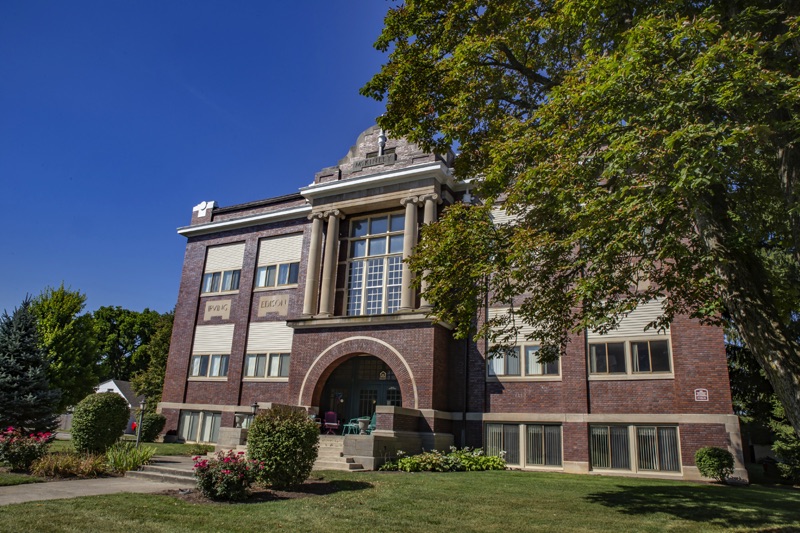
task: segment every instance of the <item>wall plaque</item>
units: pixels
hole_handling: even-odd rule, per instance
[[[709,394],[707,389],[695,389],[694,391],[695,397],[695,401],[709,401]]]
[[[219,317],[223,319],[230,319],[231,299],[226,300],[219,300],[209,301],[205,303],[204,320],[207,321],[214,317]]]
[[[257,316],[261,317],[265,316],[269,313],[276,313],[283,316],[286,316],[288,312],[288,295],[264,295],[259,298]]]

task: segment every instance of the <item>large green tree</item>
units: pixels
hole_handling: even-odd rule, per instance
[[[153,411],[161,399],[173,326],[174,310],[160,316],[156,323],[154,332],[147,343],[141,346],[138,351],[137,356],[147,360],[147,367],[135,373],[132,378],[132,386],[137,395],[144,395],[147,400],[147,411]]]
[[[86,396],[94,392],[94,387],[99,383],[98,368],[98,354],[93,331],[91,314],[81,314],[85,306],[86,296],[80,292],[65,288],[63,283],[58,288],[48,287],[32,301],[31,310],[37,318],[39,339],[48,361],[48,375],[51,386],[63,391],[58,408],[60,412],[65,412],[68,407],[75,405]]]
[[[140,347],[147,345],[156,329],[156,325],[160,316],[158,312],[147,309],[141,312],[133,311],[116,306],[105,306],[97,309],[93,314],[94,334],[96,338],[100,355],[100,380],[115,379],[129,381],[135,372],[146,370],[148,363],[147,354],[139,351]]]
[[[440,224],[426,227],[412,268],[429,279],[429,295],[440,316],[466,329],[470,315],[480,310],[485,290],[496,302],[515,303],[515,320],[491,325],[510,332],[522,322],[531,324],[546,357],[556,357],[571,330],[588,327],[606,331],[640,303],[663,297],[663,316],[653,327],[666,325],[679,312],[712,321],[730,320],[763,368],[796,432],[800,433],[800,347],[797,323],[800,309],[800,122],[800,31],[798,2],[771,0],[756,2],[725,0],[657,2],[628,0],[409,0],[390,10],[376,47],[391,54],[379,73],[361,91],[386,102],[386,113],[378,122],[393,135],[406,137],[429,149],[444,150],[454,142],[461,148],[455,163],[456,177],[470,178],[486,204],[499,203],[516,221],[494,232],[505,253],[493,256],[488,273],[480,246],[460,251],[480,268],[459,271],[449,267],[442,233],[471,231],[449,221],[464,209],[446,211]],[[466,274],[482,288],[472,301],[459,304],[436,297],[453,278]],[[487,208],[475,207],[480,213],[466,218],[484,223]]]
[[[57,407],[60,395],[58,390],[50,388],[47,375],[48,362],[39,342],[35,315],[31,311],[31,300],[27,297],[11,315],[4,311],[0,319],[0,427],[5,428],[11,426],[27,432],[50,431],[56,427]]]

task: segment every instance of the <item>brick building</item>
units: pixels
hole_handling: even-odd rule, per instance
[[[435,220],[442,207],[461,200],[467,187],[451,178],[452,155],[429,154],[402,140],[386,139],[376,126],[364,132],[339,164],[319,171],[311,184],[294,194],[228,207],[204,201],[193,209],[191,224],[178,230],[187,243],[161,409],[168,419],[167,426],[188,441],[216,442],[220,431],[247,422],[254,403],[300,406],[314,413],[335,412],[340,421],[376,414],[376,428],[369,436],[347,435],[344,448],[373,468],[400,449],[408,452],[454,445],[484,446],[489,453],[504,451],[511,467],[598,473],[608,472],[698,479],[693,457],[699,446],[714,445],[729,448],[737,458],[737,475],[743,476],[738,419],[732,410],[722,331],[679,316],[667,332],[645,332],[643,326],[661,310],[657,301],[641,307],[609,335],[575,334],[558,363],[539,364],[536,343],[520,338],[516,353],[486,360],[486,344],[453,340],[449,326],[426,319],[426,302],[409,288],[410,274],[402,259],[412,251],[420,225]]]

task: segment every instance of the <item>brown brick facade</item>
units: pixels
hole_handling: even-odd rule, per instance
[[[372,168],[359,168],[356,161],[377,149],[377,128],[366,131],[340,165],[318,172],[314,184],[297,194],[229,208],[209,208],[205,216],[194,213],[191,225],[180,230],[188,237],[161,409],[168,419],[166,430],[178,429],[181,411],[221,412],[221,426],[233,426],[235,413],[248,413],[252,402],[296,405],[319,410],[327,380],[343,363],[363,355],[375,356],[390,368],[400,389],[403,411],[377,413],[377,427],[387,435],[394,433],[449,434],[457,445],[484,446],[487,423],[514,424],[543,423],[560,425],[565,471],[588,471],[590,462],[589,429],[592,424],[660,424],[678,428],[683,467],[692,467],[694,451],[703,445],[737,447],[739,425],[731,421],[732,410],[722,331],[682,316],[675,318],[670,333],[673,373],[665,379],[638,375],[615,379],[594,379],[589,375],[586,336],[573,334],[562,357],[558,379],[500,379],[488,377],[484,343],[455,341],[446,325],[435,325],[419,310],[382,315],[346,317],[348,278],[348,224],[351,217],[372,214],[404,212],[399,200],[407,193],[419,198],[431,193],[446,203],[458,199],[458,188],[441,169],[450,160],[422,153],[411,144],[395,143],[396,162]],[[308,277],[321,278],[321,272],[308,272],[312,237],[310,213],[326,217],[329,209],[340,209],[342,219],[337,236],[338,257],[333,272],[333,316],[302,315]],[[286,322],[293,332],[288,379],[243,379],[250,324],[275,321]],[[260,239],[303,232],[297,286],[268,290],[254,288]],[[196,326],[232,324],[234,328],[227,377],[211,379],[188,378]],[[203,295],[199,294],[208,247],[234,243],[245,243],[238,292]],[[288,312],[259,315],[259,297],[264,294],[287,296]],[[230,301],[230,316],[205,319],[205,307],[220,301]],[[382,186],[369,181],[360,189],[349,184],[370,175],[388,176]],[[695,401],[695,389],[708,390],[708,401]],[[423,212],[421,203],[417,212],[421,225]]]

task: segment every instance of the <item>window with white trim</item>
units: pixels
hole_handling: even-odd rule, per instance
[[[492,377],[503,376],[524,376],[529,377],[556,376],[560,375],[559,360],[551,362],[540,362],[538,354],[540,347],[536,345],[517,346],[512,349],[498,352],[487,360],[488,375]],[[524,358],[519,354],[524,353]]]
[[[590,430],[590,452],[592,469],[609,469],[641,471],[679,472],[681,468],[677,427],[666,426],[591,425]]]
[[[219,430],[221,423],[221,413],[219,412],[180,410],[178,434],[184,441],[191,442],[217,442]]]
[[[258,267],[256,274],[256,288],[262,288],[289,285],[296,285],[298,281],[299,266],[299,262],[292,262]]]
[[[245,371],[245,377],[260,378],[289,377],[290,353],[273,353],[265,354],[249,354],[246,356]]]
[[[355,219],[350,222],[348,259],[347,296],[347,315],[351,316],[390,313],[397,311],[400,307],[402,283],[402,254],[403,250],[405,217],[402,213]]]
[[[229,355],[207,354],[201,355],[192,355],[190,365],[190,377],[208,377],[212,378],[219,377],[227,377],[228,373]]]
[[[670,345],[666,338],[654,339],[599,342],[589,342],[589,366],[591,375],[616,375],[669,374],[672,370]]]
[[[208,293],[238,290],[241,270],[233,270],[218,272],[206,273],[203,277],[202,288],[201,293]]]

